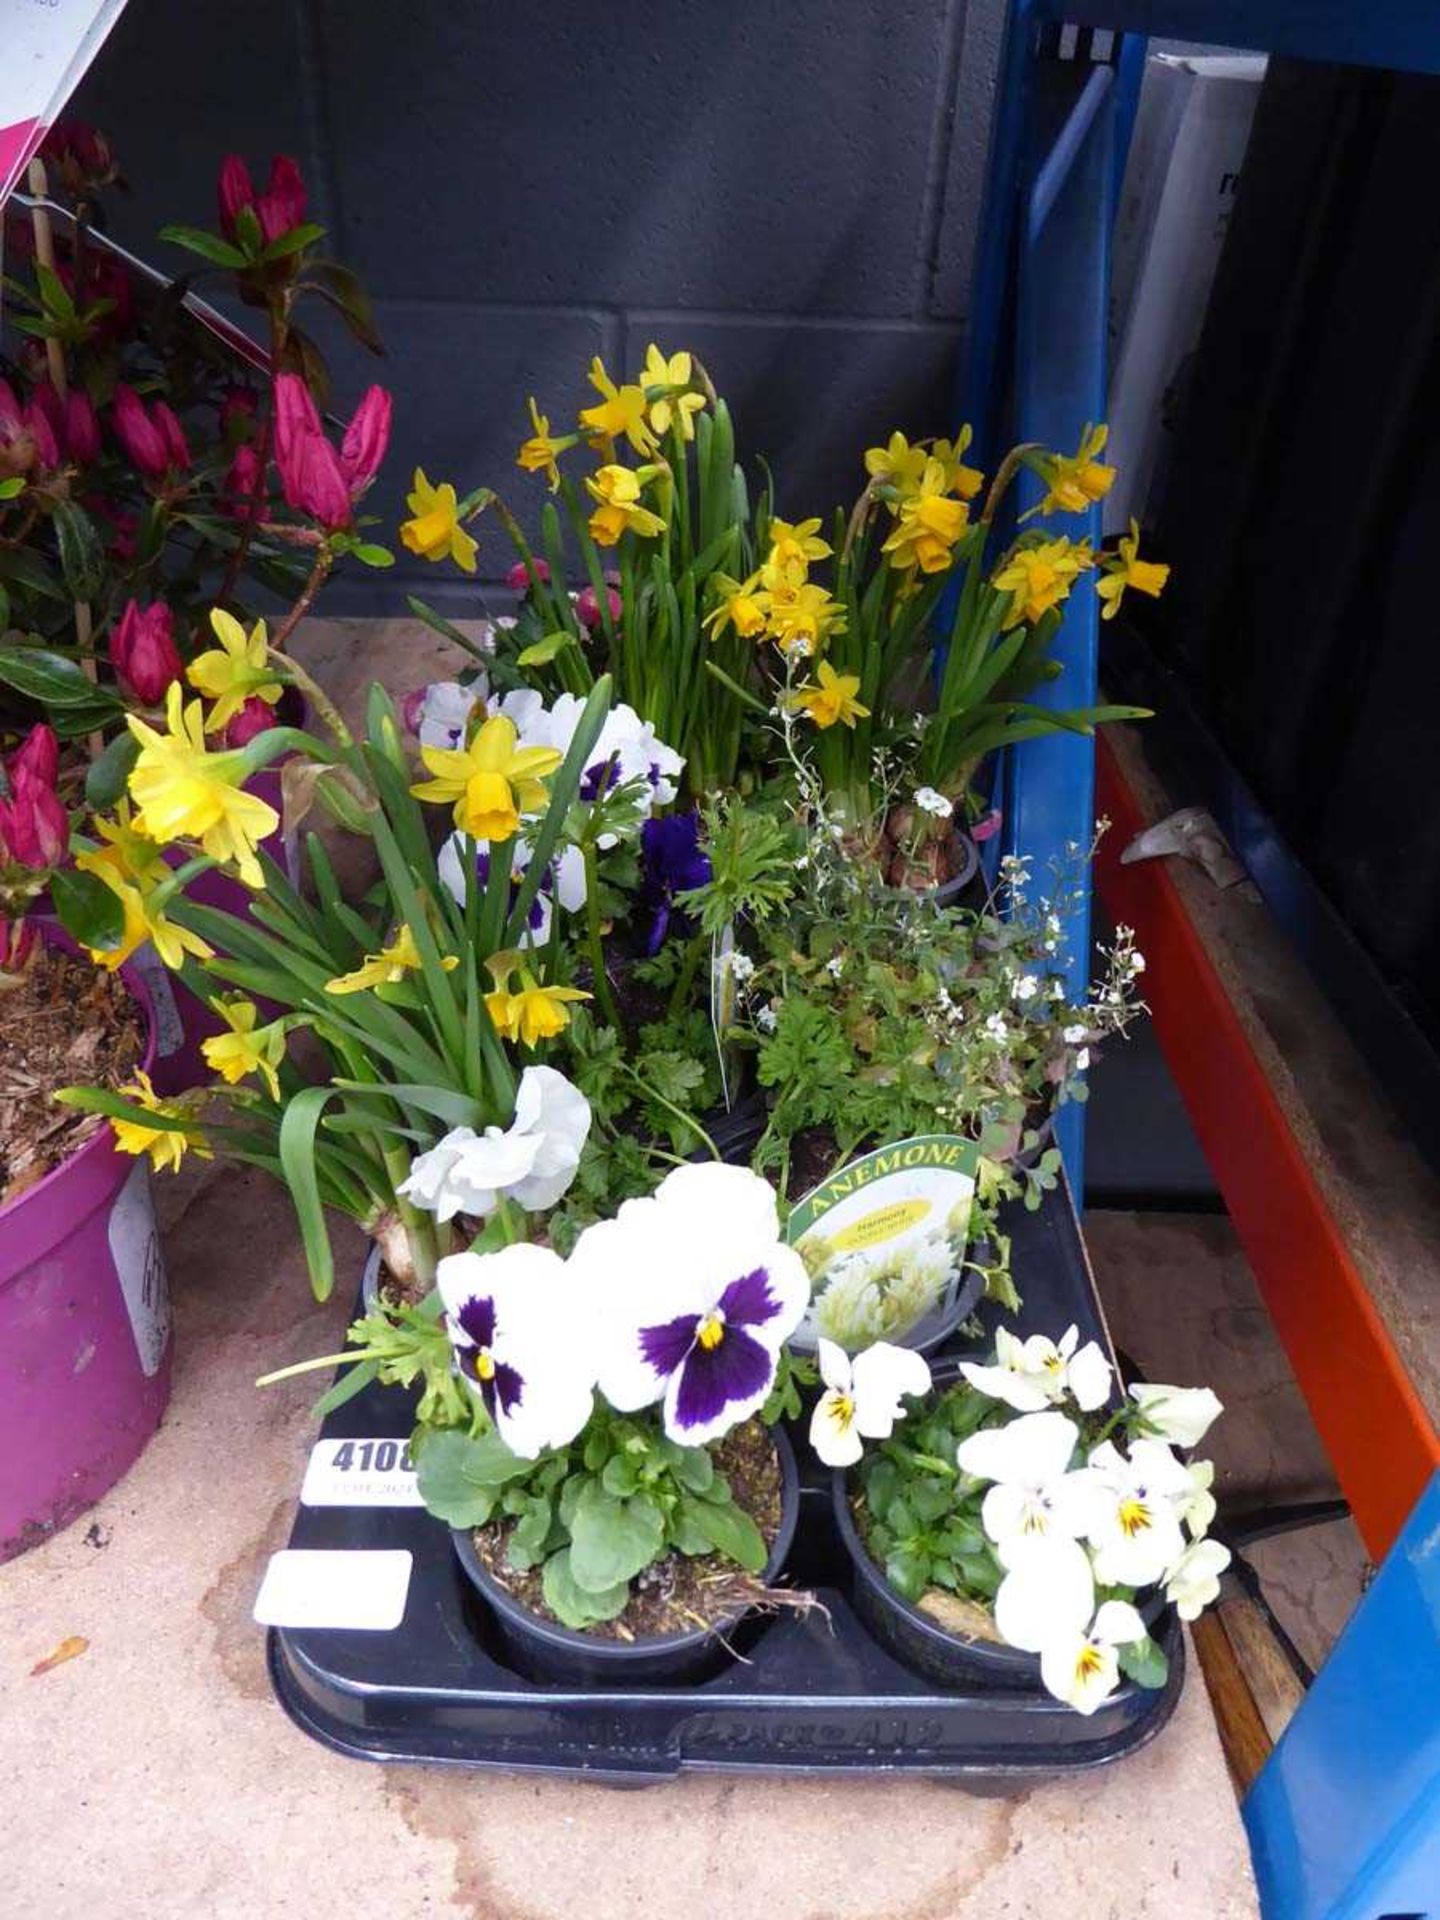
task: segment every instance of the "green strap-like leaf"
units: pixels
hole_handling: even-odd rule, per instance
[[[319,1086],[306,1089],[290,1100],[279,1130],[279,1159],[294,1202],[313,1292],[318,1301],[327,1300],[332,1290],[334,1278],[333,1256],[320,1196],[316,1169],[315,1136],[324,1108],[333,1096],[333,1089]]]

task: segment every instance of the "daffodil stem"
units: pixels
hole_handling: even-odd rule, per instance
[[[703,952],[707,943],[702,935],[697,934],[691,938],[679,970],[667,1009],[667,1019],[674,1020],[685,1004]]]
[[[587,842],[583,850],[584,873],[586,886],[585,918],[586,946],[592,972],[596,997],[608,1024],[623,1038],[625,1029],[609,978],[603,948],[596,857],[594,845]]]
[[[988,529],[992,524],[1004,493],[1022,466],[1026,464],[1027,456],[1039,450],[1039,443],[1023,443],[1010,451],[1001,462],[990,487],[980,519],[981,525]]]

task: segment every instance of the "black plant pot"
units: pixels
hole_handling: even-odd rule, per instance
[[[849,1471],[837,1468],[832,1475],[832,1503],[837,1528],[850,1560],[852,1573],[851,1598],[856,1611],[878,1641],[899,1660],[946,1689],[964,1691],[977,1685],[1000,1690],[1035,1690],[1041,1687],[1039,1657],[1003,1643],[954,1634],[903,1598],[889,1583],[882,1568],[874,1561],[860,1535],[850,1503]],[[1155,1634],[1166,1604],[1158,1587],[1137,1607],[1150,1633]],[[934,1387],[951,1386],[959,1374],[959,1360],[941,1361],[931,1369]]]
[[[747,1616],[738,1613],[709,1627],[677,1635],[627,1641],[568,1629],[521,1606],[494,1578],[477,1553],[469,1530],[456,1528],[450,1532],[461,1567],[490,1612],[507,1663],[532,1678],[594,1690],[694,1683],[722,1667],[728,1658],[726,1643]],[[788,1556],[799,1516],[800,1494],[796,1461],[789,1439],[779,1427],[771,1429],[781,1472],[781,1512],[779,1526],[762,1578],[772,1584]]]

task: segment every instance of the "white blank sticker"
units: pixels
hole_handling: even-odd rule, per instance
[[[423,1506],[406,1441],[389,1437],[340,1440],[330,1439],[318,1441],[311,1451],[300,1495],[302,1504],[312,1507],[358,1506],[375,1507],[416,1507]]]
[[[339,1550],[285,1549],[272,1555],[254,1605],[253,1618],[263,1626],[387,1631],[398,1627],[403,1619],[414,1556],[407,1550]]]

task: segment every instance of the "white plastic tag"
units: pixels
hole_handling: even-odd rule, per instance
[[[142,1370],[150,1378],[160,1367],[170,1333],[171,1317],[167,1280],[153,1208],[148,1165],[142,1157],[134,1164],[112,1207],[108,1225],[108,1241]]]
[[[323,1439],[311,1451],[300,1494],[301,1504],[312,1507],[362,1506],[371,1507],[418,1507],[423,1505],[406,1441],[391,1438]]]
[[[404,1615],[413,1562],[409,1550],[344,1549],[340,1550],[284,1549],[272,1555],[254,1604],[253,1618],[263,1626],[386,1631],[399,1627]]]

